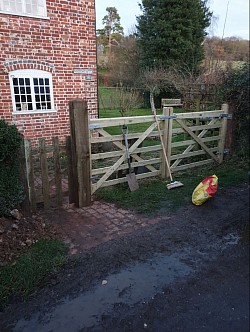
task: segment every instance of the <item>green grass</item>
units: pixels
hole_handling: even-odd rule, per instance
[[[125,208],[131,208],[139,213],[146,214],[151,214],[163,207],[167,207],[170,212],[175,210],[180,207],[191,202],[192,193],[195,188],[202,180],[208,176],[215,174],[218,176],[219,182],[219,192],[228,187],[247,181],[247,176],[248,166],[246,162],[233,159],[220,165],[215,165],[204,168],[192,170],[188,172],[180,174],[174,174],[174,179],[182,182],[184,186],[176,189],[168,190],[166,187],[166,181],[161,181],[157,179],[153,180],[145,180],[139,181],[140,189],[134,192],[130,192],[126,183],[124,184],[102,189],[96,192],[97,197],[116,204],[118,206]]]
[[[11,296],[20,296],[25,298],[32,293],[43,279],[50,274],[58,271],[65,261],[66,253],[66,247],[62,241],[58,240],[40,240],[32,246],[13,263],[0,269],[0,308],[5,306],[8,302]]]

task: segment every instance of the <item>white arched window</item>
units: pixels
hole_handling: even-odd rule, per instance
[[[25,69],[23,70],[18,70],[10,72],[9,74],[11,90],[13,106],[14,113],[28,113],[49,112],[54,111],[53,89],[52,82],[52,77],[51,73],[41,70]]]
[[[47,16],[46,9],[46,0],[0,0],[0,11],[7,14],[21,15],[28,16],[43,17],[43,18]]]

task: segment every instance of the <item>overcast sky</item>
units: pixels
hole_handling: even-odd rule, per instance
[[[223,37],[223,28],[225,37],[237,36],[249,40],[249,0],[209,0],[209,6],[215,17],[218,17],[210,35],[214,35],[219,37]],[[102,19],[105,16],[107,7],[116,7],[121,18],[121,25],[123,26],[125,34],[132,31],[133,26],[136,24],[136,16],[141,14],[138,4],[141,0],[96,0],[97,29],[103,28]],[[225,17],[227,12],[227,18]],[[224,29],[224,23],[226,28]],[[228,8],[228,14],[227,11],[227,6]]]

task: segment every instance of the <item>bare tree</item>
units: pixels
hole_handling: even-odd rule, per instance
[[[139,50],[136,43],[136,37],[131,35],[132,36],[123,37],[121,40],[119,45],[113,46],[112,59],[110,62],[110,75],[113,81],[123,85],[133,86],[139,75]]]
[[[150,96],[150,103],[152,111],[155,111],[155,98],[167,85],[168,81],[167,77],[167,73],[165,69],[160,67],[161,68],[157,68],[147,69],[141,73],[139,83],[143,86],[145,90],[149,92]]]

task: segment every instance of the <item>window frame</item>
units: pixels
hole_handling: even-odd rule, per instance
[[[26,9],[26,0],[21,0],[22,2],[22,10],[24,11],[20,12],[8,11],[5,10],[0,8],[0,13],[12,15],[18,16],[22,16],[36,18],[49,19],[49,17],[47,15],[47,7],[46,0],[43,0],[44,6],[44,15],[39,15],[31,13],[27,13],[24,9]],[[3,9],[3,1],[5,0],[0,0],[0,3],[2,6]]]
[[[11,94],[12,100],[13,110],[13,114],[29,114],[48,113],[55,112],[56,110],[54,104],[53,84],[52,79],[52,74],[49,72],[41,70],[35,69],[19,69],[21,70],[16,70],[9,72],[9,77]],[[30,79],[31,99],[33,110],[17,110],[16,107],[15,94],[14,89],[13,78],[17,78]],[[38,78],[49,79],[50,97],[51,109],[36,109],[35,104],[36,106],[36,95],[34,87],[34,83],[33,78]]]

